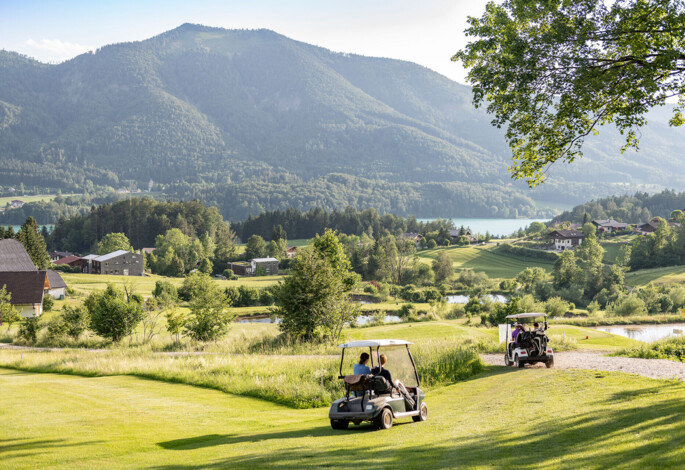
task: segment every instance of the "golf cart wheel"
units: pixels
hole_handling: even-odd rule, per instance
[[[428,408],[426,404],[422,403],[420,407],[420,411],[419,415],[415,416],[412,417],[413,421],[415,422],[419,422],[426,421],[426,420],[428,416]]]
[[[554,358],[552,357],[553,358],[549,358],[545,365],[548,368],[552,368],[554,365]]]
[[[384,408],[374,420],[374,424],[376,428],[380,430],[383,429],[390,429],[393,424],[393,416],[392,411],[388,408]]]
[[[523,368],[525,364],[524,363],[520,361],[518,354],[517,353],[514,357],[514,363],[515,367],[519,368]]]
[[[512,364],[511,360],[509,358],[508,354],[506,353],[505,352],[504,359],[505,366],[511,366]]]
[[[331,424],[331,428],[338,430],[343,430],[348,428],[349,422],[346,420],[342,420],[332,419],[330,420]]]

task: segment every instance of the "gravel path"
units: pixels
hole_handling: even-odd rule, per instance
[[[646,359],[623,357],[612,357],[604,355],[606,353],[591,351],[556,352],[554,368],[559,369],[583,369],[624,372],[636,374],[652,378],[663,379],[671,379],[675,378],[685,381],[685,363],[659,359]],[[504,354],[482,354],[482,358],[487,364],[504,366]],[[545,368],[543,363],[528,365],[525,367],[538,367]]]

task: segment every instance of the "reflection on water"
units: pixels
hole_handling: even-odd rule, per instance
[[[263,323],[267,324],[274,323],[280,323],[280,319],[276,318],[266,317],[244,317],[237,320],[237,323]]]
[[[445,297],[448,304],[466,304],[470,297],[466,295],[450,295]],[[506,303],[506,297],[502,295],[487,295],[486,297],[490,300],[494,302],[502,303]]]
[[[685,331],[685,323],[680,324],[652,325],[619,325],[595,327],[595,329],[609,333],[626,337],[645,342],[654,342],[668,337],[677,336],[682,336]]]
[[[268,317],[244,317],[237,320],[238,323],[266,323],[264,324],[276,323],[276,324],[280,323],[280,319],[277,318],[275,319]],[[370,322],[374,320],[374,316],[362,315],[356,321],[356,325],[363,325]],[[386,315],[384,319],[386,323],[398,322],[402,320],[398,316],[394,315]]]
[[[358,325],[363,325],[370,322],[374,320],[374,316],[369,316],[363,315],[359,317],[358,317],[356,321],[357,326]],[[392,315],[386,315],[384,319],[385,322],[387,323],[398,322],[402,320],[397,316],[393,315]]]

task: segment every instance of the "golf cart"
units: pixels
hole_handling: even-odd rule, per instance
[[[409,350],[410,341],[382,339],[357,341],[341,344],[342,352],[339,379],[343,380],[346,391],[346,396],[335,401],[330,408],[329,417],[333,429],[347,429],[350,422],[358,425],[365,421],[370,421],[378,429],[388,429],[392,427],[394,419],[410,417],[416,422],[425,421],[428,415],[428,409],[424,401],[425,394],[420,388],[419,378],[413,358]],[[372,370],[377,367],[377,374],[355,375],[347,375],[343,373],[343,367],[350,371],[354,362],[360,358],[358,354],[348,355],[347,365],[345,359],[346,349],[357,348],[360,353],[368,350]],[[406,387],[406,393],[395,385],[378,374],[383,370],[380,357],[382,352],[388,359],[387,370]]]
[[[551,347],[548,346],[549,339],[545,333],[548,327],[545,313],[521,313],[519,314],[509,315],[506,317],[508,321],[506,325],[499,325],[500,329],[500,342],[506,342],[505,361],[505,365],[509,366],[513,365],[522,369],[527,364],[532,364],[541,362],[545,364],[547,368],[551,368],[554,364],[554,353]],[[522,321],[527,320],[532,323],[538,318],[542,321],[543,327],[535,329],[531,326],[527,330]],[[516,325],[521,325],[523,329],[517,334],[515,342],[513,339],[512,334]]]

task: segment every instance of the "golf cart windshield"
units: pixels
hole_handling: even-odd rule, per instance
[[[385,354],[387,358],[387,362],[383,368],[391,372],[393,379],[398,380],[407,387],[418,387],[417,379],[413,362],[406,347],[398,347],[386,348],[380,347],[380,354]]]

